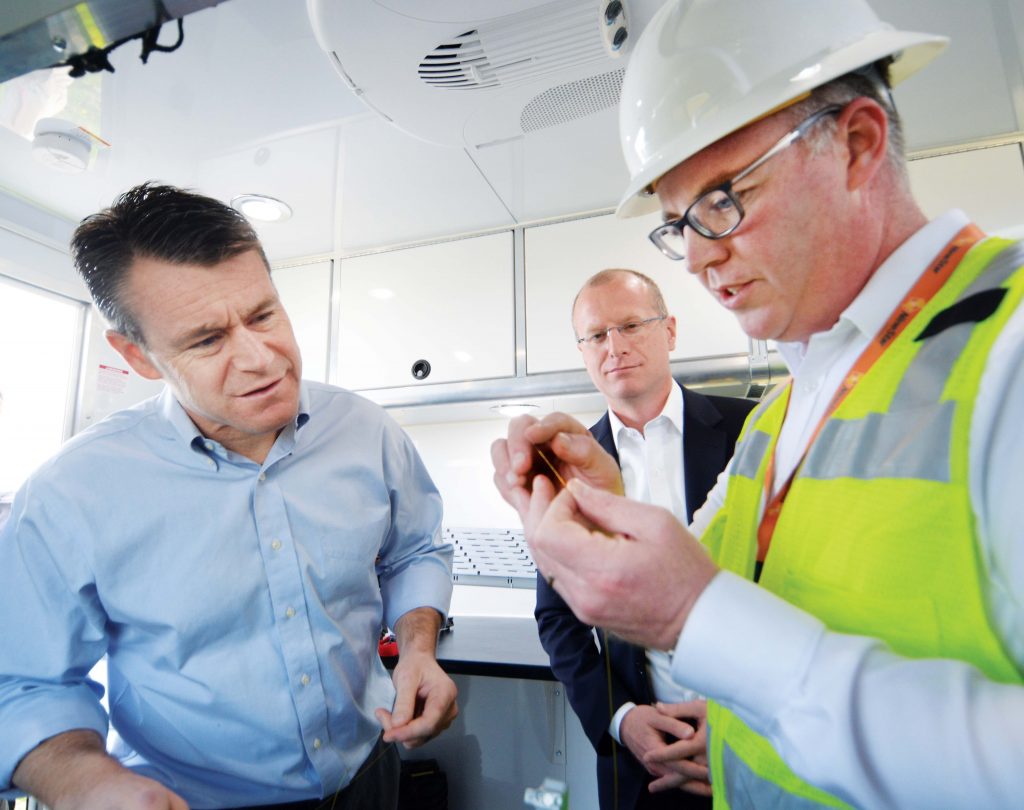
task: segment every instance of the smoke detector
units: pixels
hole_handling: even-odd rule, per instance
[[[32,144],[32,153],[34,158],[50,168],[63,173],[73,174],[83,172],[88,168],[94,142],[110,145],[86,130],[66,120],[54,118],[42,118],[36,123]]]

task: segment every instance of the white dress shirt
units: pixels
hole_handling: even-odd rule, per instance
[[[624,424],[614,411],[609,410],[610,429],[617,451],[626,496],[631,499],[664,507],[670,511],[683,523],[687,523],[687,507],[685,495],[685,472],[683,462],[683,400],[681,388],[674,382],[661,413],[645,425],[643,433]],[[676,702],[693,699],[697,694],[679,685],[673,678],[671,668],[671,654],[657,650],[647,650],[646,655],[654,693],[659,702]],[[619,730],[623,716],[637,704],[628,701],[614,713],[610,726],[611,735],[620,743]]]
[[[768,738],[796,773],[855,805],[865,807],[1017,807],[1024,789],[1024,688],[991,682],[972,666],[959,660],[912,660],[896,655],[875,639],[829,632],[819,620],[739,576],[721,571],[699,597],[675,648],[673,676],[728,706],[755,730]],[[997,339],[984,372],[970,430],[969,488],[990,579],[989,601],[995,628],[1018,666],[1024,671],[1024,439],[1018,420],[1024,412],[1024,308],[1019,308]],[[830,331],[812,336],[807,344],[778,346],[795,378],[789,408],[776,453],[777,479],[784,481],[795,466],[840,380],[929,262],[968,220],[955,210],[925,226],[886,260]],[[723,473],[691,527],[699,536],[725,501],[727,479]]]

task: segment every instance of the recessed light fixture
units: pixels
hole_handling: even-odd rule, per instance
[[[491,406],[490,409],[506,417],[511,418],[526,414],[530,414],[538,410],[540,406],[530,403],[500,403]]]
[[[231,206],[250,219],[262,222],[284,222],[292,216],[292,210],[289,205],[282,201],[266,195],[258,194],[240,194],[231,199]]]

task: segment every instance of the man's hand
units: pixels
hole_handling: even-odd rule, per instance
[[[554,465],[563,480],[582,479],[592,486],[621,494],[623,489],[619,468],[612,457],[606,453],[581,423],[564,413],[551,413],[541,420],[528,416],[520,416],[510,422],[508,438],[496,440],[491,447],[492,461],[495,469],[494,482],[503,498],[518,511],[524,522],[530,504],[531,472],[546,469],[544,462],[537,457],[537,447],[543,447],[547,457]],[[545,475],[537,475],[532,481],[543,479]]]
[[[103,741],[95,732],[88,730],[71,730],[46,740],[26,755],[14,772],[13,782],[16,787],[34,796],[54,810],[190,810],[182,798],[154,780],[136,774],[122,766],[105,752]]]
[[[403,615],[395,625],[400,657],[392,676],[396,689],[396,697],[393,711],[379,708],[374,713],[384,730],[384,742],[401,742],[407,750],[415,748],[425,743],[450,726],[458,714],[457,689],[454,683],[438,664],[435,655],[436,642],[441,616],[432,608],[418,608]]]
[[[540,478],[535,482],[524,524],[532,555],[539,569],[582,622],[607,629],[636,644],[662,650],[672,649],[695,602],[718,570],[696,539],[666,510],[586,486],[579,478],[569,482],[568,488],[554,497],[553,488]]]
[[[711,789],[707,764],[706,705],[704,699],[671,704],[658,703],[653,707],[638,707],[651,710],[631,724],[629,733],[638,735],[637,726],[648,719],[655,735],[662,730],[678,739],[667,745],[663,737],[661,744],[648,744],[642,754],[636,752],[627,739],[626,721],[636,710],[631,710],[623,719],[620,734],[638,759],[656,779],[648,786],[651,792],[675,788],[699,795],[711,796]],[[652,733],[648,732],[646,739],[650,739]]]

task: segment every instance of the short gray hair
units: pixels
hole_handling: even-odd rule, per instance
[[[888,122],[887,160],[895,175],[905,186],[909,187],[902,123],[891,95],[891,84],[889,78],[889,66],[892,60],[888,58],[839,77],[813,90],[809,97],[786,109],[784,113],[795,124],[818,110],[830,105],[844,106],[859,97],[866,97],[875,101],[885,110]],[[812,151],[820,150],[835,131],[835,118],[828,117],[807,134],[805,141]]]
[[[582,286],[574,298],[571,311],[571,318],[575,334],[574,316],[577,303],[580,296],[585,290],[609,283],[622,276],[630,276],[639,280],[645,285],[651,298],[651,302],[659,316],[668,317],[668,311],[661,291],[656,282],[648,276],[636,270],[625,268],[609,268],[600,271],[589,278]]]

